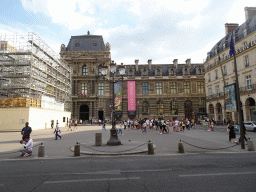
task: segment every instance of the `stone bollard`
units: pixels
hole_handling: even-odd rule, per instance
[[[178,153],[185,153],[184,148],[183,141],[182,143],[180,139],[180,142],[178,144]]]
[[[254,145],[252,141],[247,141],[248,149],[248,151],[255,151]]]
[[[154,151],[153,144],[150,140],[148,143],[148,154],[154,154]]]
[[[101,146],[102,144],[102,133],[95,133],[95,146]]]
[[[40,146],[39,144],[38,153],[38,157],[44,157],[45,153],[44,146],[42,142]]]
[[[74,147],[74,156],[80,156],[80,145],[77,141],[77,143]]]

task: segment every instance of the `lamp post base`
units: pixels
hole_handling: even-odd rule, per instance
[[[113,145],[111,146],[117,145],[121,145],[121,142],[118,138],[117,133],[117,129],[113,128],[115,129],[112,128],[110,131],[111,135],[109,141],[108,140],[107,145]]]

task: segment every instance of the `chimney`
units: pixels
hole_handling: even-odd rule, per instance
[[[226,35],[230,33],[230,32],[235,29],[240,25],[236,23],[226,23],[225,25],[225,29]]]
[[[148,66],[149,70],[151,70],[152,60],[153,59],[148,59]]]
[[[244,8],[245,12],[245,19],[247,20],[254,16],[255,14],[256,16],[256,7],[246,7]]]
[[[137,58],[135,61],[136,72],[137,71],[139,70],[138,67],[139,60]]]
[[[186,63],[186,65],[191,65],[191,59],[190,58],[185,61]]]

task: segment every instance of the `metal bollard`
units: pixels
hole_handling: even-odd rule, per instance
[[[248,151],[255,151],[254,145],[252,141],[247,141],[248,149]]]
[[[180,142],[178,144],[178,153],[185,153],[184,148],[183,141],[182,143],[180,139]]]
[[[74,147],[74,156],[80,156],[80,145],[77,141],[77,143]]]
[[[95,146],[101,146],[102,144],[102,133],[95,133]]]
[[[40,146],[39,144],[38,153],[38,157],[44,157],[45,153],[44,146],[42,142]]]
[[[148,146],[148,154],[154,154],[154,151],[153,144],[149,139]]]

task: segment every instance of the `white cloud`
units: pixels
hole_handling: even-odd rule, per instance
[[[190,20],[185,20],[178,24],[179,27],[183,27],[188,28],[192,27],[195,28],[200,28],[202,23],[203,23],[204,18],[199,14],[198,13],[195,17]]]

